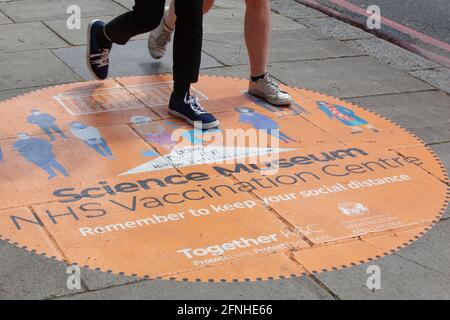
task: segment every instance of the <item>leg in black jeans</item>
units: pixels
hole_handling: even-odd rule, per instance
[[[177,17],[174,44],[173,68],[174,88],[169,104],[169,113],[185,120],[204,129],[216,128],[220,122],[211,114],[205,111],[199,104],[197,99],[189,94],[190,84],[198,81],[201,56],[203,29],[203,0],[174,0]],[[164,10],[165,0],[135,0],[133,11],[126,13],[116,18],[105,26],[103,36],[113,42],[119,44],[126,44],[134,36],[154,30],[161,22]],[[102,63],[104,59],[99,61]]]
[[[198,81],[201,58],[203,31],[203,0],[179,0],[175,2],[175,11],[177,16],[174,40],[174,54],[173,58],[174,62],[174,81],[177,83],[194,83]]]
[[[105,26],[105,33],[111,41],[117,44],[124,45],[134,36],[154,30],[159,24],[162,18],[164,12],[165,0],[135,0],[135,5],[131,11],[121,15],[114,19]]]
[[[189,84],[197,82],[198,80],[201,57],[202,40],[203,30],[202,26],[203,22],[203,14],[202,10],[203,0],[178,0],[175,4],[177,17],[174,44],[174,64],[173,75],[175,83],[189,88]],[[135,5],[132,11],[126,13],[114,19],[105,26],[105,32],[107,37],[114,43],[124,45],[134,36],[154,30],[160,24],[164,12],[165,0],[135,0]]]

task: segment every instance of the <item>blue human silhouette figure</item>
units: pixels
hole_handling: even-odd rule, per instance
[[[33,124],[39,126],[42,131],[49,136],[50,140],[53,141],[56,139],[52,132],[53,131],[57,133],[63,138],[67,138],[64,133],[60,130],[56,124],[56,118],[50,114],[42,113],[38,110],[37,111],[36,109],[31,111],[31,115],[28,116],[27,121],[28,123]]]
[[[255,129],[266,132],[268,134],[278,139],[283,142],[287,143],[292,142],[297,142],[293,139],[279,130],[279,126],[277,122],[270,118],[262,114],[255,112],[254,108],[242,107],[237,107],[235,110],[240,113],[239,121],[248,124],[252,125]]]
[[[18,133],[19,140],[15,142],[13,147],[15,151],[19,152],[25,159],[34,164],[40,168],[46,171],[49,175],[48,179],[51,179],[57,176],[57,173],[53,170],[55,169],[61,173],[66,177],[70,176],[69,175],[65,168],[57,161],[55,156],[53,152],[53,148],[50,142],[42,139],[31,137],[26,133]]]
[[[3,159],[3,155],[1,145],[0,148],[0,162],[1,162],[5,161]]]
[[[90,148],[94,149],[97,153],[109,160],[115,159],[114,158],[113,154],[105,139],[101,135],[98,129],[94,127],[86,125],[80,122],[72,122],[71,125],[71,133],[78,139],[86,143]]]
[[[356,115],[353,110],[340,105],[336,105],[318,100],[317,104],[320,110],[324,112],[328,117],[332,119],[336,119],[343,124],[352,128],[352,133],[361,133],[362,131],[361,126],[364,126],[371,130],[371,131],[378,132],[378,131],[375,127],[371,125],[364,119]]]

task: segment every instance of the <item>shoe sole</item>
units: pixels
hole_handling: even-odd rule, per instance
[[[154,31],[151,31],[149,35],[148,42],[148,50],[151,57],[156,60],[159,60],[164,57],[164,56],[166,52],[162,55],[160,56],[155,56],[152,52],[151,46],[150,44],[150,40],[152,36],[152,32]],[[163,17],[163,20],[169,10],[170,7],[166,5]],[[157,29],[159,27],[158,25]]]
[[[95,79],[99,81],[104,81],[105,79],[100,79],[92,69],[90,62],[90,49],[91,35],[91,31],[93,24],[102,20],[96,19],[92,21],[91,21],[88,27],[87,34],[87,44],[86,59],[86,63],[87,67],[91,74],[94,78]]]
[[[158,60],[162,59],[164,57],[165,53],[164,54],[160,56],[154,55],[153,51],[152,53],[152,48],[150,43],[152,36],[150,33],[148,40],[148,50],[150,55],[153,59]]]
[[[275,106],[289,106],[291,103],[291,99],[279,102],[281,101],[276,101],[268,98],[263,94],[262,94],[255,92],[251,92],[249,89],[248,93],[254,96],[262,99]]]
[[[199,122],[195,122],[180,113],[169,109],[169,114],[182,119],[186,121],[195,127],[195,125]],[[217,119],[215,122],[207,123],[202,123],[202,127],[199,129],[206,130],[217,128],[221,125]]]

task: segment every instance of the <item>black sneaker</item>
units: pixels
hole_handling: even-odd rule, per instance
[[[198,101],[197,97],[186,94],[185,98],[181,100],[175,101],[174,99],[174,95],[172,94],[169,105],[169,114],[185,120],[194,126],[199,129],[206,130],[216,128],[219,126],[219,121],[211,114],[205,111],[201,106]]]
[[[109,69],[109,56],[111,47],[107,48],[103,47],[100,42],[99,37],[100,32],[103,32],[104,27],[105,23],[100,20],[93,20],[89,25],[88,29],[87,54],[87,65],[89,70],[95,79],[100,80],[104,80],[107,78]]]

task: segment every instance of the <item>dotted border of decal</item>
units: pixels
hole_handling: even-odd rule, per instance
[[[184,282],[221,283],[227,283],[248,282],[274,280],[279,280],[314,275],[324,272],[331,272],[349,268],[391,255],[401,250],[415,242],[421,238],[436,225],[447,211],[449,207],[450,195],[450,181],[447,170],[441,160],[431,148],[419,137],[407,129],[378,113],[374,111],[366,109],[352,102],[344,101],[348,104],[373,114],[406,132],[416,140],[429,152],[436,161],[442,171],[444,179],[443,184],[447,185],[446,197],[440,211],[435,217],[435,219],[413,238],[402,244],[390,250],[378,255],[361,260],[357,262],[352,262],[347,265],[335,266],[330,269],[314,270],[297,274],[281,275],[262,278],[261,277],[237,279],[202,279],[196,278],[192,279],[186,278],[168,277],[152,277],[148,275],[128,274],[124,272],[95,268],[88,265],[80,265],[76,262],[72,262],[49,255],[45,252],[39,252],[36,250],[4,237],[0,233],[0,240],[8,243],[37,256],[43,256],[55,261],[59,261],[70,265],[79,266],[85,269],[123,276],[138,278],[145,280],[159,280]],[[70,84],[60,84],[39,89],[0,101],[0,108],[12,101],[31,95],[53,89],[65,87]],[[297,87],[289,86],[291,90],[307,92],[320,95],[324,97],[345,101],[344,100],[315,91]],[[238,81],[247,80],[241,78],[204,75],[201,78],[229,79]],[[111,78],[111,80],[116,81],[118,85],[123,86],[118,80],[136,79],[139,76],[132,76],[128,77],[123,77]],[[142,76],[142,78],[149,77],[158,77],[169,76],[167,73],[158,75]],[[93,83],[98,81],[87,81],[79,83]],[[437,179],[440,177],[433,176]],[[422,170],[426,170],[421,167]]]

